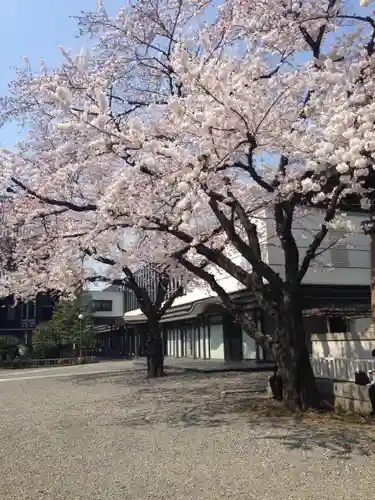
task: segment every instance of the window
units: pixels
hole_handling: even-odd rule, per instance
[[[8,306],[7,313],[7,317],[8,321],[14,321],[15,319],[15,310],[16,310],[15,306],[9,305]]]
[[[328,318],[329,332],[332,333],[340,333],[347,332],[348,330],[348,324],[345,318],[339,317],[331,317],[333,318]]]
[[[36,317],[36,310],[35,303],[33,302],[23,302],[22,305],[21,314],[21,318],[24,319],[32,319]]]
[[[129,290],[126,290],[125,295],[125,307],[126,311],[125,312],[131,311],[136,309],[139,307],[134,292]]]
[[[94,313],[95,312],[111,312],[112,310],[112,301],[110,300],[93,300],[92,305]]]
[[[326,334],[328,331],[328,323],[326,317],[322,316],[305,316],[303,319],[303,323],[305,328],[306,334],[310,335],[311,334]]]
[[[209,316],[209,324],[212,325],[221,325],[223,320],[222,316],[220,315],[211,315],[213,316]]]
[[[334,230],[330,230],[329,235],[330,244],[335,246],[331,247],[330,254],[331,260],[333,267],[338,268],[345,268],[349,267],[349,255],[347,245],[344,239],[346,234],[342,231]]]
[[[35,318],[36,316],[36,308],[35,303],[31,302],[29,302],[28,305],[28,318]]]

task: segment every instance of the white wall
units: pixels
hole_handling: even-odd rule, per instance
[[[331,261],[330,249],[319,258],[325,265],[324,269],[321,264],[312,265],[308,271],[303,281],[304,284],[339,285],[370,285],[370,238],[360,230],[360,224],[364,218],[364,214],[350,214],[345,218],[351,221],[356,229],[350,238],[351,248],[347,249],[348,254],[349,266],[329,268],[327,264]],[[273,216],[261,210],[253,221],[257,223],[263,258],[282,278],[284,275],[284,256],[278,239],[275,234]],[[322,214],[317,211],[315,214],[296,216],[293,226],[293,232],[302,258],[313,236],[317,231],[322,221]],[[204,282],[202,284],[191,287],[187,294],[175,300],[174,306],[185,304],[217,295]],[[223,271],[212,267],[208,271],[213,273],[223,288],[228,292],[238,291],[243,287],[238,281]],[[243,268],[250,270],[249,264],[237,253],[233,251],[231,259]],[[138,314],[142,312],[139,309],[126,313],[126,317]],[[324,243],[329,245],[329,238]]]
[[[344,253],[347,252],[349,266],[336,264],[332,270],[329,265],[332,261],[334,251],[338,257],[338,249],[327,250],[319,257],[319,261],[309,269],[303,281],[304,284],[370,285],[370,238],[361,231],[360,224],[366,217],[362,214],[350,214],[344,218],[351,221],[354,229],[346,243]],[[317,211],[317,213],[296,217],[293,226],[293,233],[300,251],[301,260],[313,237],[317,232],[323,220],[323,214]],[[267,221],[268,243],[268,257],[270,265],[282,276],[284,276],[284,255],[280,247],[280,243],[275,233],[274,222],[271,216]],[[328,234],[320,249],[326,248],[330,242],[330,237]]]
[[[209,343],[209,339],[206,331],[206,334],[203,336],[202,332],[200,338],[200,339],[196,341],[197,344],[200,343],[200,348],[201,358],[204,359],[204,355],[206,352],[206,358],[210,357],[209,356],[209,347],[210,347]],[[197,348],[196,353],[197,352],[199,352]],[[198,346],[196,346],[197,347],[198,349]]]
[[[93,291],[87,292],[91,295],[91,300],[108,300],[112,301],[112,311],[98,311],[93,313],[93,317],[119,317],[123,316],[124,312],[124,296],[122,292],[109,292],[105,291]]]
[[[204,353],[207,359],[209,357],[210,339],[209,341],[207,326],[201,326],[200,336],[196,335],[194,341],[195,354],[197,358],[200,351],[200,358],[204,360]],[[168,329],[167,344],[168,352],[170,356],[181,356],[181,329]],[[211,337],[211,345],[216,347],[214,350],[216,359],[224,359],[223,335],[222,328],[220,332],[220,325],[215,325],[210,327],[214,332],[214,338]],[[177,339],[176,336],[176,332],[178,332]],[[172,335],[173,331],[175,335]]]
[[[256,344],[255,340],[251,337],[243,330],[242,331],[242,337],[243,355],[243,359],[256,359]]]
[[[169,355],[172,356],[177,356],[177,346],[178,338],[176,341],[175,335],[172,335],[172,328],[169,332],[167,343],[167,347]]]
[[[223,328],[223,324],[215,324],[210,326],[210,339],[211,359],[224,359],[224,351]]]
[[[359,334],[363,339],[365,335],[367,337],[370,333],[369,329],[371,326],[372,322],[371,317],[366,317],[362,318],[358,318],[351,321],[350,329],[352,334]],[[375,349],[375,344],[374,347]]]
[[[167,351],[169,356],[174,356],[175,354],[173,348],[174,348],[172,340],[169,338],[168,337],[166,341],[167,343]]]
[[[375,329],[371,325],[371,318],[362,318],[351,321],[351,331],[342,333],[311,334],[312,350],[312,356],[316,358],[326,358],[328,357],[350,359],[372,359],[371,352],[375,347]]]

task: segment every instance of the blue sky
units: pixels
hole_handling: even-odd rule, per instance
[[[83,10],[96,10],[98,0],[0,0],[0,47],[2,47],[0,59],[0,94],[3,95],[7,90],[8,81],[12,79],[15,71],[11,68],[23,66],[23,57],[28,55],[34,67],[38,67],[41,58],[45,59],[48,66],[55,67],[60,63],[60,54],[57,46],[62,45],[77,51],[84,45],[84,40],[76,38],[77,32],[75,20],[70,17],[78,14]],[[10,147],[17,141],[17,129],[12,126],[8,126],[0,132],[0,145]],[[105,0],[104,5],[112,12],[118,11],[125,0]]]
[[[7,86],[14,74],[14,67],[19,67],[24,64],[23,57],[28,55],[34,68],[38,68],[40,59],[44,59],[49,67],[54,67],[58,65],[61,59],[57,46],[62,45],[78,52],[85,43],[84,39],[77,39],[76,21],[70,17],[77,15],[83,10],[89,11],[97,9],[97,0],[0,0],[0,44],[2,48],[0,60],[0,95],[7,93]],[[0,130],[0,147],[12,147],[18,140],[18,131],[14,125],[10,125]],[[111,13],[117,12],[124,4],[125,0],[104,0],[104,4]],[[359,0],[348,0],[349,5],[363,15],[371,10],[354,8],[359,4]],[[374,1],[371,8],[375,5]]]

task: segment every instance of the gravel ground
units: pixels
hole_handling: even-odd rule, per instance
[[[375,446],[366,429],[337,425],[308,424],[267,415],[263,392],[267,374],[257,373],[205,375],[170,374],[166,379],[145,381],[143,372],[136,370],[131,361],[65,368],[6,373],[0,373],[1,408],[0,413],[0,500],[37,500],[53,499],[86,500],[128,499],[135,500],[185,500],[256,499],[265,500],[277,498],[296,499],[362,499],[373,495],[373,487]],[[249,393],[233,392],[238,388],[246,388]]]

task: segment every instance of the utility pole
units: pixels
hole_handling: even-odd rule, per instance
[[[84,317],[82,313],[81,312],[78,316],[78,318],[80,322],[80,339],[79,352],[79,356],[81,360],[82,358],[82,346],[83,328],[83,319]]]

